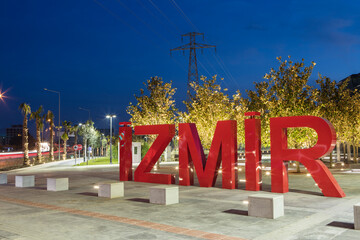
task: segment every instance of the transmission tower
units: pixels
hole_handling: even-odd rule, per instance
[[[187,88],[187,96],[189,100],[190,98],[190,89],[191,91],[190,82],[194,82],[198,83],[199,81],[197,65],[196,50],[197,49],[201,49],[202,52],[204,48],[215,48],[215,52],[216,50],[216,46],[214,45],[210,45],[196,42],[196,37],[197,35],[202,36],[204,41],[204,33],[191,32],[186,34],[181,35],[182,43],[183,41],[183,37],[185,37],[189,36],[190,43],[174,48],[170,50],[170,56],[173,50],[174,51],[182,50],[184,55],[185,54],[185,50],[190,50],[189,57],[188,77]]]

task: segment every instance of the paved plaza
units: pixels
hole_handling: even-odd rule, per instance
[[[214,188],[201,188],[195,182],[195,186],[179,186],[180,203],[172,205],[157,205],[149,203],[149,188],[156,184],[132,182],[125,182],[125,197],[112,199],[97,197],[97,191],[94,187],[100,182],[118,180],[118,166],[96,166],[72,167],[72,160],[54,163],[8,171],[8,184],[0,186],[0,239],[166,239],[312,239],[360,239],[360,231],[354,230],[353,205],[360,202],[360,173],[351,173],[345,170],[333,170],[333,174],[347,195],[345,198],[329,198],[323,196],[311,177],[306,176],[306,173],[289,175],[290,191],[284,195],[285,205],[285,216],[273,220],[248,216],[247,198],[256,192],[244,191],[244,169],[239,173],[240,189],[231,190],[221,189],[221,175]],[[50,177],[69,177],[69,191],[54,192],[46,191],[46,180]],[[36,175],[35,187],[27,188],[15,188],[15,175]],[[176,173],[176,165],[162,164],[156,172],[169,173]],[[270,192],[270,176],[263,174],[263,194]]]

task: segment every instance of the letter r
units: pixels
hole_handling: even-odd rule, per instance
[[[336,134],[333,126],[325,119],[313,116],[293,116],[291,117],[279,117],[270,119],[271,156],[271,184],[272,192],[284,193],[288,191],[288,180],[286,168],[283,162],[291,160],[298,161],[305,166],[313,178],[324,195],[328,197],[345,197],[345,194],[329,170],[319,158],[324,156],[331,152],[334,149],[336,141]],[[313,129],[317,132],[318,140],[314,147],[306,149],[288,149],[287,144],[287,128],[296,128],[299,127],[308,127]]]

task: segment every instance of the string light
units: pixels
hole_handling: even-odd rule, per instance
[[[312,175],[309,173],[307,173],[306,176],[309,177]]]
[[[270,172],[268,171],[264,174],[269,175],[270,175]]]
[[[248,204],[250,203],[246,200],[243,200],[242,203],[244,204]]]
[[[99,189],[99,186],[95,185],[94,188],[95,189]]]

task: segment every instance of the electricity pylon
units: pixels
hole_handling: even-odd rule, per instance
[[[202,49],[207,48],[215,48],[215,52],[216,50],[216,46],[214,45],[210,45],[196,42],[196,36],[198,35],[202,36],[204,41],[204,33],[191,32],[186,34],[181,35],[182,39],[183,42],[183,37],[189,36],[190,42],[187,44],[174,48],[170,50],[170,56],[172,52],[173,51],[182,50],[184,55],[185,54],[185,50],[190,50],[189,57],[188,77],[187,88],[188,88],[187,93],[188,100],[189,100],[191,95],[190,92],[191,88],[189,83],[194,82],[198,83],[199,81],[197,65],[196,50],[196,49],[200,49],[203,51]]]

